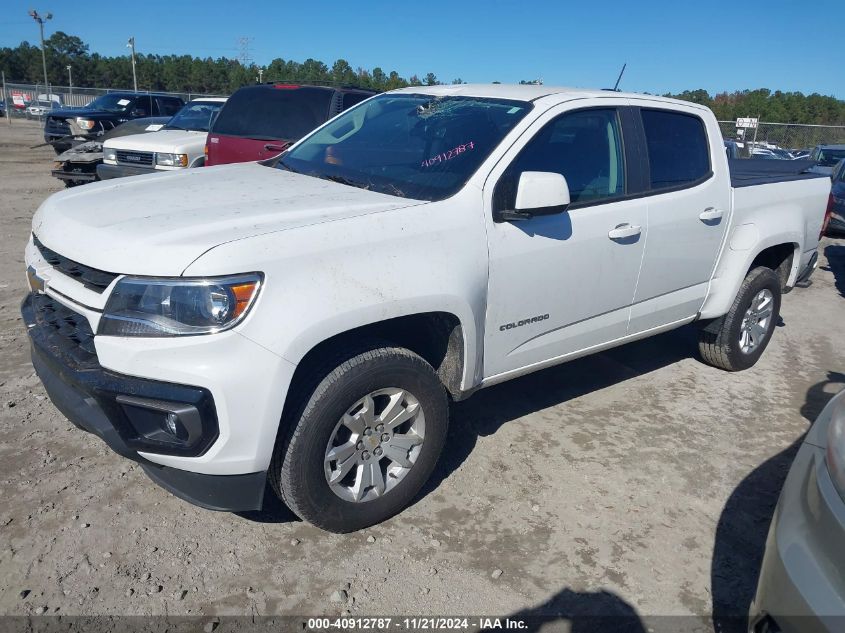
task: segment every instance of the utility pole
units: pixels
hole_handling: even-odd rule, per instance
[[[66,68],[68,72],[69,82],[69,95],[72,96],[72,90],[73,86],[72,81],[72,66],[67,64]]]
[[[52,13],[48,13],[43,16],[39,15],[37,11],[33,9],[31,9],[28,14],[39,24],[42,55],[42,63],[44,76],[45,88],[48,94],[48,100],[49,98],[49,93],[47,72],[46,65],[46,57],[44,37],[44,22],[53,18]],[[36,94],[36,99],[38,98]]]
[[[3,100],[5,104],[5,115],[8,121],[8,125],[11,126],[12,124],[11,120],[12,116],[11,111],[14,105],[9,103],[7,95],[5,75],[5,71],[0,71],[0,75],[2,78]]]
[[[131,49],[131,57],[133,77],[133,82],[134,92],[138,93],[137,84],[136,66],[135,53],[135,40],[134,35],[128,39],[127,47]]]

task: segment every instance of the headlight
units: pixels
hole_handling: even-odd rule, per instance
[[[828,428],[826,458],[826,463],[833,482],[840,494],[845,501],[845,396],[838,397],[838,403],[834,406],[830,423]]]
[[[128,277],[119,281],[108,299],[99,327],[98,334],[116,336],[158,337],[215,333],[232,327],[243,319],[253,304],[260,288],[262,276],[259,272],[226,277],[198,279],[180,278],[167,279],[133,278]]]
[[[82,118],[76,118],[75,121],[77,125],[81,128],[85,130],[90,130],[94,128],[96,122],[94,120],[90,120]]]
[[[117,150],[109,148],[104,148],[103,152],[104,154],[104,161],[108,161],[117,162]]]
[[[157,165],[175,167],[186,167],[188,164],[188,158],[187,154],[157,153],[155,155],[155,161]]]

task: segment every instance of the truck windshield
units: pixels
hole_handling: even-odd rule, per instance
[[[419,94],[386,94],[371,99],[340,116],[281,157],[276,167],[365,189],[407,198],[432,201],[446,198],[457,192],[504,137],[533,107],[529,102],[474,97],[438,96]]]
[[[90,102],[86,107],[87,109],[111,112],[123,112],[127,110],[133,102],[133,99],[124,95],[111,93],[113,94],[104,94]]]
[[[223,104],[222,102],[205,101],[206,102],[194,101],[186,105],[173,116],[164,129],[186,130],[208,132],[212,123],[219,112]]]

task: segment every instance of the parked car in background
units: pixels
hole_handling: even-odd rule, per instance
[[[845,159],[845,144],[840,144],[836,145],[817,145],[811,152],[809,158],[816,163],[816,171],[822,173],[831,174],[833,167],[841,160]]]
[[[781,148],[775,147],[770,149],[773,153],[781,159],[786,160],[793,160],[795,157],[788,151]]]
[[[827,235],[840,235],[845,234],[845,158],[834,167],[831,175],[832,183],[831,194],[829,204],[829,211],[827,231]]]
[[[375,92],[361,89],[306,85],[272,83],[244,87],[236,91],[229,99],[217,118],[208,136],[206,166],[230,163],[262,160],[277,155],[294,142],[335,115],[372,96]]]
[[[795,159],[808,158],[810,154],[810,150],[793,150],[789,153],[791,153]]]
[[[32,101],[27,107],[25,112],[30,116],[40,118],[46,115],[52,111],[62,107],[54,101]]]
[[[117,126],[100,136],[96,140],[86,141],[73,146],[55,158],[55,166],[51,173],[55,177],[63,181],[66,187],[71,187],[99,180],[96,172],[103,159],[103,143],[107,140],[124,136],[155,132],[159,130],[169,121],[171,117],[153,117],[132,120]]]
[[[768,149],[754,148],[751,152],[750,158],[755,159],[778,160],[782,158],[772,151]]]
[[[340,532],[362,529],[399,512],[416,496],[432,472],[447,438],[449,399],[462,400],[477,390],[556,364],[698,321],[699,349],[704,362],[731,372],[747,369],[760,359],[778,324],[781,294],[813,271],[830,180],[782,161],[772,170],[765,161],[728,161],[715,114],[701,105],[652,96],[535,85],[457,85],[408,88],[373,97],[320,127],[273,160],[180,171],[53,194],[36,211],[24,257],[31,289],[22,306],[35,369],[54,403],[73,423],[98,435],[117,452],[138,462],[151,478],[184,499],[216,510],[260,510],[268,484],[297,515],[325,529]]]
[[[845,511],[845,391],[840,391],[825,407],[808,433],[796,455],[785,482],[770,526],[755,598],[751,607],[749,632],[754,633],[840,633],[845,621]]]
[[[188,103],[158,132],[110,138],[103,143],[103,162],[97,166],[97,175],[102,180],[119,177],[145,174],[204,165],[206,138],[210,127],[225,102],[226,98],[200,98]]]
[[[6,115],[6,107],[5,100],[0,100],[0,117],[5,117]]]
[[[741,153],[740,148],[736,141],[729,139],[724,139],[724,143],[726,155],[728,159],[737,159],[741,158]]]
[[[44,140],[53,146],[57,154],[62,153],[78,142],[90,140],[131,119],[166,116],[171,117],[184,105],[184,101],[177,96],[149,93],[113,92],[98,97],[83,108],[68,108],[50,112],[46,117],[44,131]]]

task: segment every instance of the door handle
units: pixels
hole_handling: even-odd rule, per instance
[[[717,220],[721,219],[723,215],[723,211],[719,209],[712,207],[707,207],[699,216],[700,219],[705,222]]]
[[[608,237],[613,240],[630,238],[641,234],[641,226],[637,225],[633,225],[626,223],[618,225],[608,233]]]

